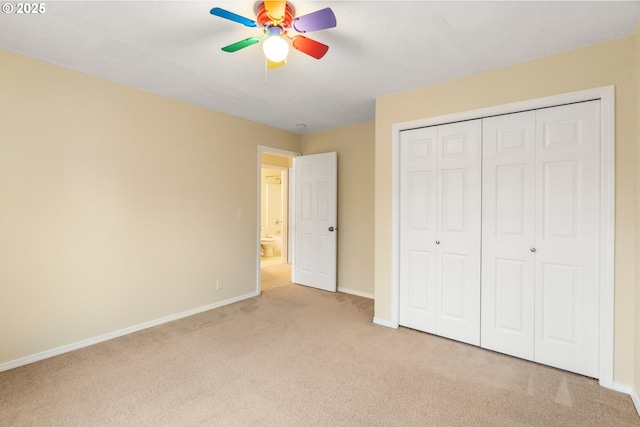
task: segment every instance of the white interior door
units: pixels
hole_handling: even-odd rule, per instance
[[[436,223],[437,165],[437,127],[431,127],[401,132],[401,172],[400,239],[401,243],[400,266],[400,298],[399,323],[404,326],[436,334]]]
[[[600,100],[538,110],[536,124],[536,173],[537,187],[536,236],[535,361],[597,378],[599,374],[599,342],[600,190],[600,122],[599,118]]]
[[[287,192],[288,200],[288,213],[287,218],[289,219],[287,222],[287,248],[288,246],[287,255],[285,262],[294,265],[295,239],[294,227],[295,223],[295,191],[291,191],[295,188],[295,176],[293,167],[288,169],[288,188]],[[295,281],[295,272],[292,270],[292,281]],[[294,221],[289,220],[294,217]]]
[[[535,110],[483,119],[483,179],[482,202],[482,263],[481,346],[493,350],[530,360],[534,359],[534,268],[535,254],[531,250],[535,245]]]
[[[337,152],[325,153],[298,157],[294,158],[295,180],[295,246],[294,277],[296,283],[329,291],[336,292],[337,212]]]
[[[480,345],[480,276],[481,244],[481,119],[438,126],[438,175],[436,220],[437,224],[437,272],[436,301],[437,330],[439,335],[476,345]]]
[[[599,101],[594,101],[484,119],[483,138],[482,332],[481,345],[487,348],[593,377],[599,376],[599,264],[600,184]]]
[[[401,142],[400,307],[399,324],[465,342],[478,345],[480,338],[480,245],[481,120],[466,122],[401,132]]]

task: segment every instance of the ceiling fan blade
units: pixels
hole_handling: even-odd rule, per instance
[[[241,16],[218,7],[213,8],[209,11],[212,15],[216,16],[236,22],[244,25],[248,27],[258,27],[258,24],[253,20]]]
[[[298,50],[304,53],[317,59],[321,59],[327,52],[330,47],[324,44],[300,35],[293,38],[293,47]]]
[[[262,37],[251,37],[224,47],[221,49],[226,52],[235,52],[251,45],[259,43],[262,39]]]
[[[268,67],[270,69],[277,68],[285,65],[286,63],[286,59],[282,61],[278,62],[274,62],[270,60],[267,59]]]
[[[300,17],[295,18],[293,21],[293,26],[296,31],[302,33],[321,30],[336,27],[337,23],[336,18],[333,12],[330,8],[325,8]]]
[[[283,20],[285,16],[286,1],[271,1],[265,0],[264,3],[266,13],[268,17],[277,22]]]

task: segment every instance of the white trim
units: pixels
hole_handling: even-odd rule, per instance
[[[392,130],[392,152],[391,157],[392,165],[391,169],[392,175],[392,208],[391,217],[392,221],[391,228],[391,254],[392,258],[391,271],[391,312],[390,327],[398,329],[399,325],[399,287],[400,265],[400,172],[400,130],[405,129],[396,127],[400,125],[393,125]]]
[[[295,188],[295,178],[294,169],[293,166],[288,169],[288,193],[287,191],[288,199],[288,220],[287,224],[288,240],[288,257],[285,262],[292,265],[295,263],[295,259],[294,255],[295,251],[295,231],[294,227],[295,223],[295,192],[291,190]],[[294,272],[292,268],[292,280],[294,283]],[[291,218],[294,218],[293,222]]]
[[[638,397],[638,393],[636,393],[635,389],[632,388],[630,394],[629,392],[629,396],[631,396],[631,400],[636,408],[636,412],[640,415],[640,397]]]
[[[301,153],[294,152],[267,146],[259,145],[257,147],[257,216],[257,226],[255,246],[256,266],[256,292],[258,296],[261,292],[261,282],[260,253],[261,223],[261,191],[262,181],[261,177],[262,159],[262,154],[264,153],[293,158],[301,155]],[[291,218],[288,218],[288,223],[291,223]]]
[[[606,98],[614,95],[614,85],[568,93],[518,102],[462,112],[394,124],[392,126],[392,132],[430,126],[483,118],[499,115],[550,107],[573,103]]]
[[[615,246],[615,117],[614,86],[602,87],[601,102],[601,206],[600,284],[600,365],[599,369],[600,375],[599,381],[602,386],[609,388],[613,387],[614,353],[614,292],[615,276],[614,267],[615,255],[614,250]]]
[[[374,299],[375,298],[374,294],[351,289],[343,287],[338,286],[337,289],[338,292],[354,295],[370,299]]]
[[[399,326],[390,321],[383,319],[377,318],[379,317],[374,317],[373,322],[373,323],[378,325],[387,327],[395,329],[398,329]]]
[[[627,394],[630,396],[637,412],[640,416],[640,398],[634,388],[614,381],[611,388],[613,390]]]
[[[639,415],[640,415],[640,399],[638,395],[635,390],[636,389],[632,389],[631,393],[629,393],[631,397],[634,404],[636,410]]]
[[[207,311],[260,295],[256,291],[251,293],[232,298],[203,306],[136,325],[98,336],[55,348],[0,364],[0,372],[35,362],[69,352],[133,333],[149,328]]]
[[[597,88],[480,109],[407,122],[392,124],[392,136],[392,189],[391,259],[390,320],[380,320],[373,323],[391,327],[398,327],[399,309],[399,248],[400,146],[400,132],[409,129],[443,124],[529,110],[552,107],[564,104],[600,99],[601,103],[601,169],[602,173],[601,188],[601,260],[600,331],[599,382],[602,387],[613,388],[614,348],[614,263],[615,189],[615,134],[614,85]]]
[[[616,391],[627,394],[631,396],[634,392],[632,387],[618,382],[613,382],[611,389],[615,391]]]

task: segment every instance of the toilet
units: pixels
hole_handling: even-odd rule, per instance
[[[274,256],[275,238],[267,237],[266,232],[264,226],[261,229],[261,251],[263,256],[270,257]]]

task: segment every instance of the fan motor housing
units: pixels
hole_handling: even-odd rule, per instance
[[[286,29],[291,28],[293,20],[293,11],[291,7],[288,2],[286,4],[284,18],[280,21],[275,21],[269,17],[266,11],[265,7],[264,2],[261,2],[258,8],[256,20],[260,26],[264,27],[269,26],[279,26]]]

